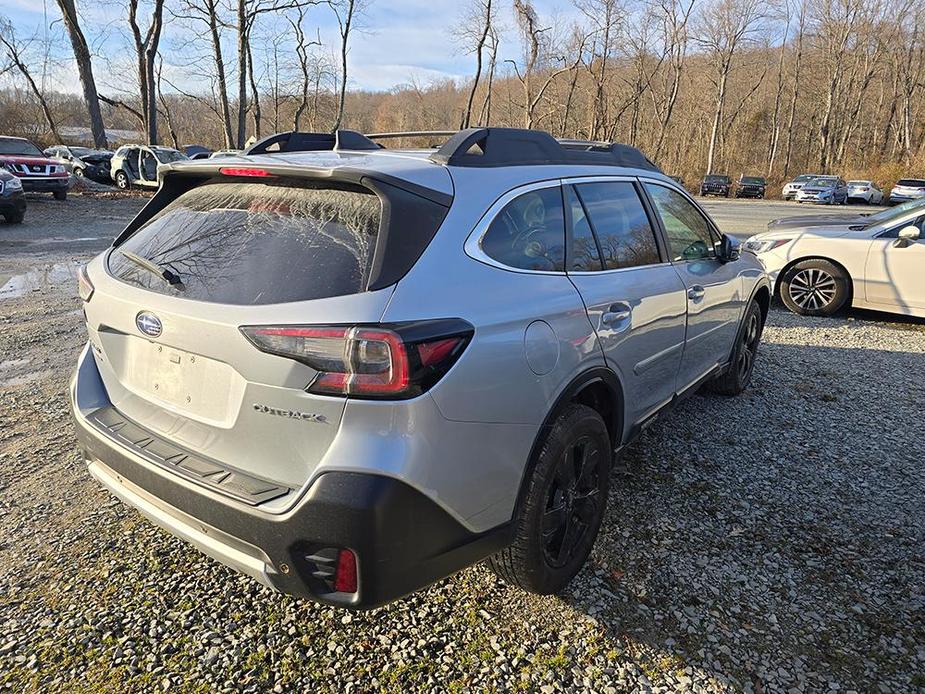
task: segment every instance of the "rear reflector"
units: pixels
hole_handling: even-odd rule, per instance
[[[254,177],[271,177],[274,175],[263,169],[255,168],[245,168],[223,167],[218,170],[221,174],[229,176]]]
[[[334,589],[336,592],[349,593],[356,593],[358,588],[357,563],[355,554],[350,549],[341,549],[339,553],[334,583]]]
[[[84,302],[88,302],[94,293],[94,287],[87,274],[86,265],[79,267],[77,278],[78,282],[78,293],[80,297]]]
[[[472,326],[462,320],[448,319],[387,326],[243,326],[241,331],[261,351],[300,361],[318,371],[306,391],[321,394],[386,399],[405,399],[421,394],[435,384],[459,358],[473,334]]]

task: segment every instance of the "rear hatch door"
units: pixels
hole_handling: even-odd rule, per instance
[[[269,179],[265,180],[213,180],[182,193],[133,234],[88,268],[96,291],[85,307],[96,361],[113,406],[129,420],[203,458],[292,489],[301,486],[324,457],[338,429],[346,401],[342,398],[309,394],[305,390],[317,372],[301,362],[258,351],[239,330],[243,325],[368,323],[379,321],[393,289],[365,290],[382,214],[380,197],[358,185]]]

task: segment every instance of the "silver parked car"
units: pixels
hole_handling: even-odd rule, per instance
[[[436,151],[385,150],[358,132],[276,134],[252,147],[247,158],[172,163],[160,168],[160,191],[105,252],[87,264],[79,279],[89,338],[69,388],[77,430],[92,475],[121,499],[213,557],[281,591],[347,607],[371,607],[400,597],[486,557],[502,579],[538,594],[559,591],[579,571],[590,551],[605,512],[613,456],[662,413],[703,385],[728,396],[742,392],[750,382],[770,298],[770,283],[755,255],[740,252],[684,190],[630,146],[558,141],[543,132],[480,127],[455,133]]]
[[[815,178],[803,185],[801,189],[797,191],[796,200],[801,203],[806,202],[825,204],[847,204],[848,190],[846,182],[837,176],[821,176]]]
[[[785,200],[791,200],[795,198],[798,192],[806,184],[820,176],[819,174],[803,174],[798,176],[783,186],[782,195]]]

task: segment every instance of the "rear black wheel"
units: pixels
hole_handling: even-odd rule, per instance
[[[67,197],[67,190],[60,190],[58,191],[54,191],[53,194],[54,199],[60,201],[65,201]]]
[[[514,543],[487,560],[493,571],[505,581],[534,593],[549,594],[560,591],[579,572],[591,550],[602,521],[609,489],[609,478],[612,454],[610,440],[604,421],[596,411],[584,405],[572,404],[551,425],[539,453],[516,525]]]

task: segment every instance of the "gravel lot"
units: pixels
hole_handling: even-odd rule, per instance
[[[74,196],[65,204],[31,200],[27,225],[0,229],[0,691],[291,691],[448,690],[776,692],[856,691],[891,692],[925,691],[925,445],[920,433],[925,396],[925,322],[857,312],[836,319],[805,319],[772,309],[752,388],[738,399],[699,395],[647,431],[615,469],[609,511],[589,565],[563,596],[538,598],[508,587],[479,565],[418,594],[370,613],[352,614],[280,596],[216,564],[118,503],[89,478],[75,446],[64,392],[84,336],[72,279],[75,265],[100,249],[141,204],[139,200]],[[774,203],[710,201],[722,225],[732,214],[762,228]]]

